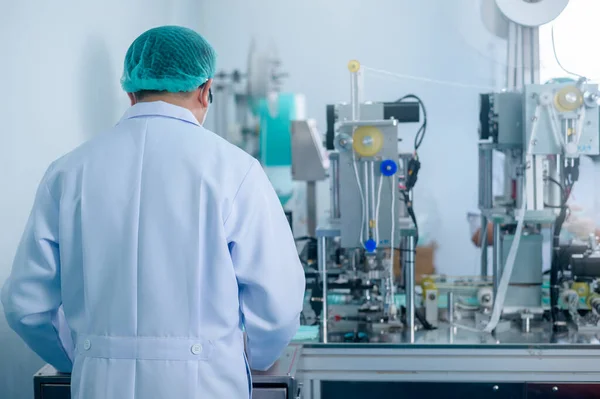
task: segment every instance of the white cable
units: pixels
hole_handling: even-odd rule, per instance
[[[357,164],[355,152],[353,150],[353,167],[355,174],[355,176],[359,191],[361,199],[361,206],[362,212],[360,232],[360,237],[359,237],[361,245],[364,246],[364,236],[363,234],[366,221],[365,220],[365,202],[363,190],[359,177]]]
[[[378,185],[378,189],[376,205],[375,222],[376,232],[375,230],[376,236],[376,241],[378,246],[379,244],[379,215],[381,196],[382,188],[383,174],[380,174]]]
[[[524,188],[523,193],[522,204],[519,216],[518,214],[517,226],[509,252],[497,292],[490,321],[484,329],[485,332],[491,332],[496,328],[501,316],[505,301],[509,283],[513,270],[524,224],[524,218],[527,204],[526,201],[526,191]]]
[[[497,91],[497,88],[489,86],[475,85],[461,83],[434,79],[410,75],[394,73],[389,71],[363,66],[361,66],[362,69],[375,73],[382,75],[386,75],[390,77],[394,77],[398,79],[405,80],[412,80],[443,85],[465,88],[483,90]]]
[[[490,333],[496,328],[501,316],[511,276],[513,271],[524,225],[524,221],[527,204],[527,192],[526,187],[523,187],[523,191],[522,205],[519,211],[516,230],[514,236],[505,265],[503,269],[502,276],[496,292],[492,314],[489,322],[483,330]],[[532,147],[537,135],[537,130],[533,130],[528,144],[527,155],[532,155]]]
[[[551,28],[551,40],[553,53],[555,60],[560,68],[566,73],[570,75],[572,75],[588,80],[583,76],[581,75],[568,70],[564,68],[559,59],[557,53],[555,44],[554,33],[554,25],[552,25]]]

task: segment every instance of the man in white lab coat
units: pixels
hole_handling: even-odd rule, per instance
[[[250,368],[266,369],[274,363],[298,329],[305,288],[304,275],[287,219],[275,193],[260,165],[250,156],[201,126],[209,106],[215,55],[212,48],[198,33],[179,27],[161,27],[146,32],[134,42],[127,53],[122,84],[133,104],[116,126],[53,163],[43,177],[10,274],[1,294],[8,323],[38,355],[61,371],[72,372],[72,399],[133,399],[250,398],[251,392]],[[243,329],[247,337],[245,354]]]

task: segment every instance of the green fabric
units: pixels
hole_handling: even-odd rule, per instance
[[[213,48],[201,35],[190,29],[177,26],[163,26],[146,31],[133,42],[126,54],[121,85],[126,92],[133,93],[144,90],[174,92],[189,92],[195,90],[215,75],[216,54]]]

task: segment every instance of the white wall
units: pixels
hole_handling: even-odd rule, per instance
[[[552,23],[540,27],[540,40],[541,78],[542,82],[557,77],[570,76],[560,68],[556,61],[552,47],[551,32],[552,24],[554,27],[556,54],[562,66],[571,72],[584,76],[596,82],[600,82],[600,54],[597,50],[598,43],[597,22],[600,11],[600,2],[592,0],[572,0],[561,15]]]
[[[128,104],[125,94],[121,92],[119,84],[123,58],[129,44],[142,31],[153,26],[176,23],[191,26],[197,23],[199,1],[189,0],[158,0],[54,1],[30,0],[0,2],[0,101],[0,135],[2,140],[0,146],[0,243],[0,286],[8,275],[15,250],[31,206],[37,183],[50,162],[96,133],[116,123]],[[0,311],[0,399],[29,399],[33,398],[32,375],[43,364],[8,328]]]
[[[351,59],[357,59],[364,65],[397,73],[476,85],[484,88],[467,88],[403,79],[393,79],[372,73],[365,74],[365,100],[394,100],[412,91],[424,100],[428,114],[428,132],[420,154],[423,161],[417,198],[430,194],[437,205],[441,221],[435,231],[440,246],[437,260],[438,270],[447,273],[471,273],[478,269],[476,252],[470,243],[466,214],[468,209],[477,209],[477,157],[478,93],[502,83],[505,44],[487,31],[483,24],[478,0],[373,0],[306,0],[302,1],[258,0],[247,2],[232,0],[221,0],[206,3],[203,7],[202,31],[219,51],[219,67],[228,70],[245,67],[248,48],[252,37],[277,46],[285,69],[290,75],[284,86],[284,91],[299,92],[306,94],[308,115],[318,120],[321,130],[325,131],[325,104],[349,100],[349,80],[346,64]],[[402,129],[410,148],[417,125],[406,125]],[[321,211],[330,204],[325,190],[325,198],[321,198]]]

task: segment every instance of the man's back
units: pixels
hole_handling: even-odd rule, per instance
[[[160,102],[134,105],[115,128],[79,148],[53,164],[43,181],[58,207],[57,224],[62,304],[76,346],[73,370],[73,390],[74,398],[231,398],[245,397],[248,391],[247,364],[244,358],[241,325],[245,320],[252,350],[254,340],[257,367],[267,367],[276,357],[261,340],[274,338],[272,351],[280,351],[294,333],[303,296],[304,280],[290,232],[273,190],[254,159],[197,124],[188,110]],[[277,331],[272,337],[260,335],[263,330]],[[29,254],[23,248],[14,263]],[[281,257],[281,264],[275,265],[272,257]]]

